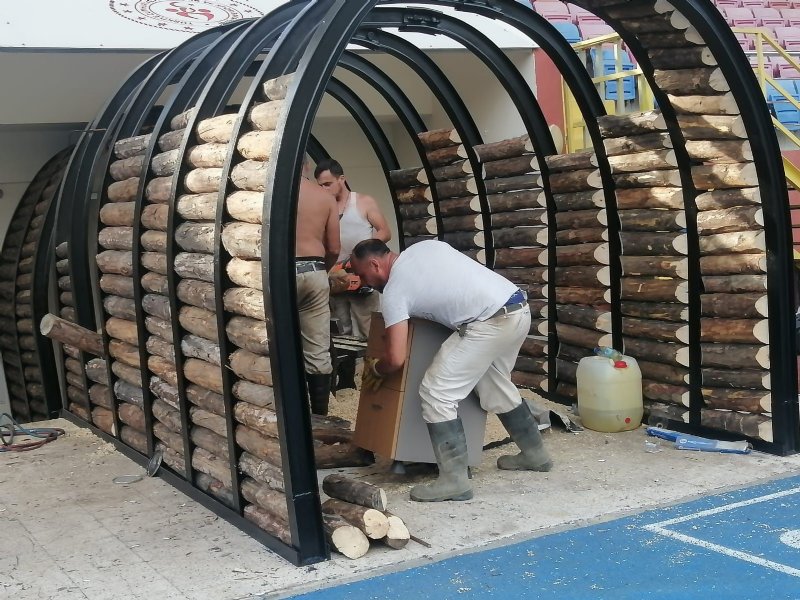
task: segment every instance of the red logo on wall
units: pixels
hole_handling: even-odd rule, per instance
[[[189,32],[198,32],[235,20],[261,16],[262,12],[242,2],[201,0],[109,0],[109,6],[117,15],[140,24],[166,30]]]

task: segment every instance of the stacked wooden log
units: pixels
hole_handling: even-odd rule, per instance
[[[186,201],[180,190],[173,195],[173,176],[178,166],[180,148],[186,135],[186,124],[192,113],[188,111],[177,115],[170,120],[169,130],[160,135],[150,163],[151,177],[146,183],[144,200],[139,218],[140,222],[142,307],[147,338],[139,342],[147,351],[146,393],[151,396],[152,430],[156,446],[163,454],[165,463],[178,473],[186,476],[186,467],[182,420],[180,410],[175,351],[182,340],[173,330],[168,278],[170,268],[177,270],[180,262],[176,256],[175,265],[169,265],[167,256],[168,235],[173,235],[180,249],[187,236],[168,231],[171,209],[179,214]],[[197,485],[207,491],[219,489],[215,481],[210,481],[203,477],[197,477]],[[206,473],[194,465],[194,457],[191,464],[202,474]],[[210,217],[213,237],[213,210]],[[175,195],[174,210],[170,205]],[[202,241],[211,246],[206,236]]]
[[[371,484],[336,474],[325,476],[322,485],[323,491],[330,498],[322,504],[325,532],[332,549],[352,559],[358,558],[366,554],[370,547],[370,541],[379,542],[393,549],[401,549],[406,546],[411,536],[403,520],[388,511],[386,494],[384,490]]]
[[[437,230],[435,216],[435,210],[432,200],[432,195],[426,171],[421,166],[412,168],[396,170],[389,173],[389,183],[393,190],[398,204],[398,209],[401,219],[401,229],[406,246],[427,239],[436,239]]]
[[[114,152],[115,160],[109,165],[109,176],[112,181],[106,190],[99,213],[97,264],[100,276],[99,282],[105,315],[104,329],[109,338],[108,357],[90,359],[85,366],[87,378],[93,382],[89,390],[92,422],[100,429],[118,437],[131,447],[142,453],[148,452],[143,404],[142,379],[133,279],[133,235],[136,218],[136,199],[140,181],[145,171],[144,156],[152,135],[146,134],[120,140],[115,143]],[[116,431],[116,417],[121,422],[120,430]]]
[[[647,400],[689,405],[688,346],[689,338],[688,315],[688,247],[683,194],[676,158],[663,116],[657,110],[645,113],[601,117],[599,124],[615,184],[622,251],[621,310],[625,352],[639,361],[643,379],[643,395]]]
[[[700,412],[703,424],[770,440],[771,406],[767,332],[766,269],[763,223],[757,179],[747,134],[730,86],[702,36],[671,3],[660,1],[633,7],[625,3],[602,0],[583,0],[579,3],[618,21],[621,27],[636,35],[653,68],[653,80],[666,95],[676,115],[692,165],[692,185],[700,193],[696,200],[702,286],[700,302],[701,381],[692,383],[700,386],[705,406]],[[660,355],[660,380],[676,387],[645,386],[645,396],[683,404],[685,384],[684,355]],[[656,319],[671,323],[670,328],[680,328],[685,316],[677,306],[658,307]],[[639,150],[660,151],[663,159],[665,148],[639,144]],[[655,134],[636,136],[641,141],[657,140]],[[680,210],[681,206],[666,203],[664,209]],[[662,181],[671,169],[660,170]],[[680,183],[663,180],[664,185],[675,186]],[[645,364],[651,380],[656,374]]]
[[[692,160],[692,181],[699,194],[696,200],[702,286],[700,327],[702,396],[706,410],[730,410],[771,417],[767,288],[764,222],[753,156],[741,116],[728,84],[709,51],[695,53],[678,64],[666,57],[656,62],[654,76],[658,84],[669,96],[685,139],[687,152]],[[664,13],[673,21],[681,17],[675,10]],[[717,416],[703,415],[713,421]],[[751,420],[761,423],[761,417]]]
[[[91,423],[91,404],[88,393],[87,384],[80,349],[76,346],[66,343],[61,345],[62,352],[67,401],[67,409],[74,414]],[[76,322],[74,297],[71,289],[71,272],[68,254],[68,242],[64,242],[55,247],[56,263],[56,270],[58,279],[59,295],[58,303],[60,316],[67,321]]]
[[[548,260],[548,223],[545,196],[541,186],[538,158],[534,155],[532,142],[527,134],[517,137],[475,146],[474,150],[480,163],[481,175],[486,191],[487,229],[491,229],[491,237],[494,269],[527,292],[532,315],[532,327],[512,375],[515,384],[533,389],[548,390],[547,334]],[[482,209],[478,197],[472,199],[471,206],[476,212]]]
[[[20,422],[38,421],[49,418],[49,411],[44,391],[33,322],[32,287],[34,263],[46,213],[57,191],[71,151],[66,149],[54,157],[34,178],[22,198],[13,216],[4,240],[0,262],[0,351],[3,357],[5,377],[7,382],[12,416]],[[59,280],[59,287],[69,287],[69,277]],[[74,318],[74,308],[64,313]]]
[[[591,150],[546,157],[550,187],[554,200],[556,237],[555,242],[556,265],[551,289],[555,295],[556,308],[555,325],[558,338],[558,348],[556,360],[556,393],[566,398],[576,399],[576,376],[577,362],[584,356],[591,354],[593,348],[600,345],[611,345],[609,237],[603,186],[595,155]]]

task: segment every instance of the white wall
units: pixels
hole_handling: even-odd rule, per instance
[[[497,141],[524,134],[525,129],[512,100],[485,66],[478,59],[459,51],[431,51],[431,56],[447,75],[465,103],[474,119],[485,142]],[[387,185],[378,162],[366,137],[343,108],[330,98],[326,98],[314,123],[313,132],[330,154],[342,164],[353,190],[372,195],[377,199],[394,232],[392,246],[397,249],[396,220]],[[415,104],[430,129],[452,126],[442,108],[426,87],[408,67],[389,57],[366,55],[369,60],[379,63],[383,69],[388,69],[391,76]],[[376,93],[370,90],[361,92],[361,97],[379,118],[398,158],[401,168],[419,166],[419,156],[405,129],[393,115],[388,106]],[[527,50],[507,53],[533,90],[535,78],[533,54]],[[356,80],[350,76],[337,72],[338,77],[350,84]]]

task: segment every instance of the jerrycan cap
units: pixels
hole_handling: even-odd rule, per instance
[[[623,360],[618,360],[614,362],[614,368],[619,369],[628,367],[628,363]]]

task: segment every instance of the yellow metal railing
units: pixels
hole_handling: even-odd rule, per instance
[[[800,104],[794,96],[779,84],[765,68],[767,64],[765,57],[766,52],[773,52],[782,57],[800,72],[800,63],[783,49],[777,41],[760,29],[756,28],[741,28],[737,27],[732,30],[738,33],[742,33],[754,39],[757,62],[754,68],[762,93],[766,98],[767,92],[767,84],[771,85],[782,97],[800,111]],[[800,138],[792,131],[787,128],[773,115],[772,119],[775,128],[785,135],[794,145],[800,148]]]
[[[606,35],[572,44],[584,64],[594,72],[592,80],[604,102],[608,114],[620,114],[626,112],[651,110],[654,106],[652,91],[638,66],[631,70],[623,70],[622,56],[625,54],[619,34],[612,33]],[[733,31],[742,33],[754,39],[757,63],[754,67],[762,92],[766,98],[768,83],[789,103],[800,111],[800,103],[766,71],[767,62],[765,57],[767,52],[774,52],[800,71],[800,63],[789,54],[772,38],[762,30],[755,28],[734,28]],[[563,84],[565,136],[565,152],[580,150],[591,145],[578,104],[567,86]],[[796,146],[800,149],[800,138],[773,116],[774,127]],[[625,102],[622,80],[633,76],[635,82],[636,96],[635,100]],[[603,50],[610,47],[615,58],[615,71],[604,75]],[[610,100],[606,99],[606,82],[617,81],[617,90],[616,99]]]

